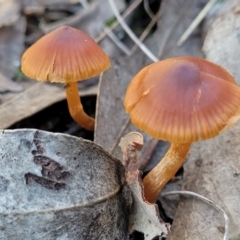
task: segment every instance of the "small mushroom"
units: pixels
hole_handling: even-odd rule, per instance
[[[129,86],[125,96],[124,105],[127,112],[129,112],[132,123],[153,137],[159,139],[172,142],[170,148],[166,154],[156,167],[147,174],[143,181],[145,197],[147,201],[154,203],[159,193],[165,185],[175,174],[182,165],[189,150],[192,142],[211,138],[219,134],[222,130],[227,128],[233,124],[239,119],[240,91],[231,75],[221,67],[203,59],[185,56],[185,57],[170,58],[150,65],[144,68],[134,77]]]
[[[84,111],[79,97],[77,81],[82,80],[99,75],[102,72],[109,68],[110,64],[109,58],[95,42],[92,38],[80,30],[67,26],[63,26],[44,36],[26,50],[22,57],[21,67],[24,74],[31,78],[41,81],[58,82],[63,83],[65,88],[69,110],[71,115],[76,122],[87,130],[93,131],[94,129],[95,120],[87,115]]]

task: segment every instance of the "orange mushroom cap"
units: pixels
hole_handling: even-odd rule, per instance
[[[44,36],[29,48],[25,52],[22,57],[22,70],[28,77],[42,81],[59,82],[63,83],[72,82],[89,78],[97,75],[109,68],[110,64],[109,58],[92,38],[80,30],[67,26],[63,26]]]
[[[240,105],[240,91],[231,75],[221,67],[203,59],[192,57],[179,57],[168,59],[154,63],[144,68],[134,77],[127,90],[125,97],[124,104],[126,111],[130,113],[130,117],[133,124],[153,137],[160,139],[177,143],[184,143],[207,139],[216,136],[226,125],[229,120],[237,112]]]

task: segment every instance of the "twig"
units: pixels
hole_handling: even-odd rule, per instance
[[[115,34],[106,26],[104,28],[105,33],[106,31],[107,33],[107,34],[109,37],[116,45],[122,52],[129,56],[131,53],[130,49],[122,42],[121,42]]]
[[[209,11],[217,1],[218,0],[209,0],[209,1],[202,10],[192,22],[188,28],[186,30],[180,38],[177,43],[177,46],[181,46],[187,39],[199,24],[203,19]]]
[[[115,16],[121,25],[122,27],[126,32],[129,36],[139,47],[152,61],[157,62],[158,60],[158,58],[142,43],[132,31],[125,22],[124,20],[119,13],[118,9],[117,8],[114,0],[108,0],[109,3]]]
[[[160,9],[157,14],[154,16],[153,17],[151,21],[144,31],[143,32],[139,38],[139,39],[142,43],[144,40],[145,39],[152,28],[156,23],[159,19],[161,15]],[[138,47],[139,46],[135,44],[132,48],[131,53],[132,55],[134,52]]]
[[[164,197],[166,196],[176,194],[184,195],[188,195],[196,197],[202,200],[211,206],[215,208],[215,209],[223,214],[225,222],[225,231],[224,235],[223,240],[228,240],[229,228],[229,218],[227,214],[220,206],[216,204],[212,201],[205,197],[194,192],[188,191],[172,191],[164,193],[163,193],[160,195]]]
[[[155,16],[151,9],[150,8],[149,4],[149,0],[143,0],[144,8],[146,12],[151,19],[153,19]]]
[[[137,0],[133,2],[127,9],[123,14],[122,17],[125,19],[134,9],[135,11],[135,8],[143,1],[139,0]],[[116,21],[110,26],[108,31],[103,31],[104,32],[100,33],[100,35],[96,38],[95,39],[96,42],[100,42],[107,34],[109,30],[110,31],[112,31],[115,27],[119,25],[119,23],[120,22]]]

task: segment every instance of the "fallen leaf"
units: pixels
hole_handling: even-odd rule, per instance
[[[0,0],[0,27],[5,26],[11,25],[15,23],[20,17],[20,8],[19,1],[15,0]]]
[[[19,92],[23,90],[23,88],[18,84],[5,76],[0,72],[0,92],[10,91],[11,92]]]
[[[22,4],[22,7],[25,14],[42,14],[47,7],[52,5],[63,4],[74,4],[79,2],[79,0],[21,0]]]
[[[14,25],[10,26],[2,27],[0,30],[0,72],[2,72],[6,77],[11,78],[15,76],[18,73],[20,64],[20,58],[24,49],[24,42],[26,27],[26,23],[25,18],[21,17]]]
[[[239,4],[239,0],[226,0],[228,1],[222,0],[224,1],[216,1],[214,5],[210,11],[208,13],[204,19],[203,22],[201,31],[202,39],[205,39],[207,33],[216,19],[229,13],[235,9]]]
[[[132,132],[122,137],[119,145],[123,154],[123,163],[125,167],[126,176],[126,180],[131,192],[133,196],[133,205],[130,211],[129,228],[129,232],[138,231],[144,234],[144,240],[150,240],[156,238],[161,239],[169,233],[170,229],[169,225],[164,222],[160,217],[158,208],[156,204],[152,204],[145,201],[143,193],[143,188],[141,178],[141,174],[138,170],[136,165],[137,161],[136,150],[141,150],[143,143],[143,137],[140,133],[136,132]]]
[[[181,47],[177,47],[177,43],[180,38],[184,32],[189,26],[204,6],[208,1],[204,0],[198,1],[200,0],[169,0],[167,1],[163,1],[161,5],[161,17],[158,22],[158,28],[154,34],[156,35],[154,39],[158,48],[154,51],[160,59],[171,57],[186,55],[194,56],[203,57],[201,50],[201,46],[200,27],[197,27],[190,37],[186,41]]]
[[[0,200],[0,225],[1,229],[0,238],[9,239],[57,239],[80,239],[127,239],[127,233],[130,195],[124,192],[124,168],[120,161],[110,156],[104,149],[90,141],[59,133],[55,134],[48,132],[31,129],[23,129],[21,130],[10,130],[0,131],[0,152],[1,182],[0,187],[1,191]]]
[[[209,30],[206,37],[204,42],[203,49],[207,59],[216,63],[227,69],[234,77],[238,84],[240,84],[240,70],[239,66],[240,44],[240,12],[232,10],[232,11],[216,19]]]

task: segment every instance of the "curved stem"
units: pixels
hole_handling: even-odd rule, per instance
[[[159,193],[170,179],[175,175],[178,170],[182,165],[189,150],[191,145],[191,143],[172,143],[168,151],[163,158],[157,165],[157,166],[152,169],[143,180],[144,191],[144,195],[146,200],[151,203],[154,203]]]
[[[94,130],[95,120],[84,112],[83,108],[79,95],[78,91],[78,87],[77,82],[72,82],[65,85],[65,90],[67,98],[68,106],[70,114],[75,121],[81,126],[86,129],[90,131],[92,131]]]

